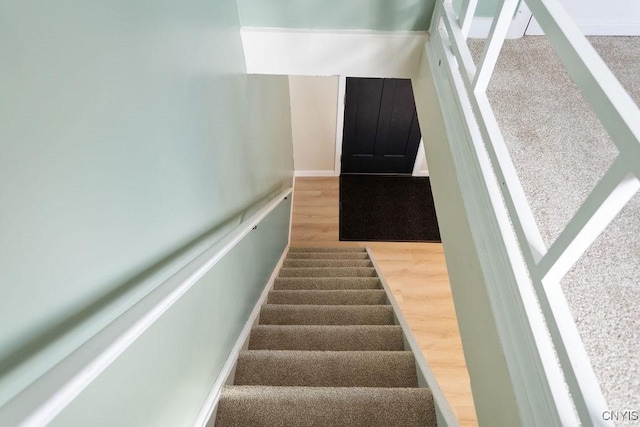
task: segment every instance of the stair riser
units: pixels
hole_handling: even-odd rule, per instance
[[[265,326],[260,325],[252,330],[249,342],[249,350],[288,350],[311,351],[404,351],[404,342],[401,327],[389,326],[362,326],[358,327],[346,326]]]
[[[332,248],[324,247],[289,247],[289,253],[297,253],[304,252],[302,253],[313,252],[366,252],[365,248],[361,247],[350,247],[347,246],[343,247],[336,247]]]
[[[393,309],[389,306],[365,306],[341,305],[327,306],[305,305],[284,305],[268,304],[263,306],[260,315],[259,324],[264,325],[394,325]]]
[[[316,427],[337,426],[362,427],[380,426],[437,427],[433,398],[428,389],[382,388],[333,388],[311,387],[254,387],[232,386],[223,389],[216,416],[215,427],[233,427],[244,426],[267,427],[302,426]]]
[[[322,268],[284,268],[279,272],[279,277],[377,277],[377,275],[374,268],[370,267],[357,267],[353,268],[347,267],[340,267],[336,268],[328,267]]]
[[[236,368],[234,380],[236,385],[295,386],[330,387],[418,387],[415,363],[413,356],[410,352],[322,352],[245,351],[240,354]]]
[[[325,305],[383,305],[387,304],[386,296],[383,290],[367,290],[357,291],[354,290],[350,291],[273,291],[268,294],[267,304],[276,304],[295,305],[302,304]]]
[[[307,268],[330,267],[373,267],[373,266],[370,260],[331,260],[311,260],[285,259],[283,265],[286,268]]]
[[[429,389],[419,389],[415,361],[412,353],[404,349],[405,341],[401,326],[394,325],[394,314],[367,252],[358,247],[321,248],[308,247],[290,249],[259,317],[259,324],[252,328],[246,350],[240,352],[234,371],[234,386],[224,387],[217,408],[215,426],[316,426],[341,425],[350,427],[384,425],[437,427],[433,398]]]
[[[356,259],[365,260],[369,259],[367,252],[345,252],[341,253],[335,252],[309,252],[307,253],[303,252],[297,253],[295,252],[291,253],[291,252],[287,254],[286,259]]]
[[[275,280],[274,285],[274,290],[318,290],[371,289],[381,289],[381,281],[376,277],[358,278],[360,277],[342,278],[337,277],[333,278],[323,278],[319,277],[313,278],[280,277]]]

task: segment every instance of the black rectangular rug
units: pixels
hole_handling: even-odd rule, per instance
[[[391,241],[440,242],[440,236],[429,179],[428,177],[384,176],[379,175],[342,175],[340,178],[339,241]]]

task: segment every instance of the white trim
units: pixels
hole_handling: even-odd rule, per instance
[[[479,63],[477,71],[473,79],[472,90],[476,93],[485,93],[487,88],[506,37],[512,26],[513,17],[517,9],[519,0],[504,0],[499,8],[493,21],[489,36],[484,48],[482,58]]]
[[[529,29],[530,22],[533,23],[531,12],[523,0],[510,26],[505,39],[515,39],[523,37],[525,33],[529,34]],[[490,32],[493,21],[493,17],[475,17],[472,22],[468,37],[471,38],[487,38]]]
[[[640,109],[581,31],[560,3],[554,0],[530,0],[530,6],[536,14],[538,20],[550,35],[549,40],[570,75],[600,120],[623,157],[631,159],[640,158]],[[634,173],[640,173],[640,167]]]
[[[248,234],[292,192],[292,188],[288,188],[280,193],[229,233],[164,282],[41,377],[10,402],[0,409],[0,425],[40,426],[48,424],[148,329],[214,266]]]
[[[413,169],[412,176],[417,177],[429,177],[428,164],[426,170],[422,170],[421,168],[423,161],[426,165],[426,157],[423,138],[421,138],[415,160]]]
[[[640,25],[637,10],[626,13],[622,13],[618,10],[613,16],[609,14],[610,11],[620,7],[620,4],[616,5],[607,4],[607,2],[587,1],[582,2],[572,1],[559,1],[561,7],[571,16],[573,21],[584,35],[592,36],[640,36]],[[526,35],[546,35],[537,19],[534,16],[526,30]],[[598,6],[602,7],[599,14]]]
[[[454,413],[442,391],[421,350],[391,290],[391,289],[382,273],[370,248],[366,246],[366,250],[376,272],[385,291],[387,299],[392,308],[397,325],[401,326],[405,342],[405,350],[411,350],[415,358],[419,382],[423,380],[427,383],[420,386],[426,385],[430,390],[433,396],[434,404],[438,418],[438,426],[454,427],[459,425],[458,421]]]
[[[474,17],[477,7],[478,0],[463,0],[458,17],[458,22],[462,30],[462,32],[465,38],[468,37]]]
[[[636,22],[610,22],[576,21],[580,29],[585,35],[602,36],[640,36],[640,23]],[[545,35],[545,34],[540,25],[534,17],[526,29],[526,35]]]
[[[295,173],[294,173],[292,181],[292,186],[293,190],[290,195],[291,199],[290,214],[288,232],[288,239],[287,239],[289,246],[291,242],[292,231],[293,217],[293,213],[294,203],[296,178]]]
[[[335,176],[335,172],[332,170],[301,170],[299,171],[295,171],[295,176],[298,177],[331,177]]]
[[[485,57],[477,73],[468,66],[469,51],[460,28],[454,26],[455,20],[449,2],[437,10],[434,20],[437,26],[443,19],[448,32],[434,33],[432,41],[442,37],[442,56],[447,57],[449,77],[457,97],[458,109],[469,118],[467,126],[470,131],[479,125],[484,138],[474,138],[479,165],[486,176],[486,189],[490,190],[491,175],[495,174],[503,197],[496,197],[493,209],[499,222],[504,219],[503,200],[509,213],[503,230],[513,227],[516,236],[504,231],[504,239],[517,237],[516,247],[508,254],[522,253],[525,265],[513,258],[512,264],[515,274],[526,268],[530,274],[523,274],[516,284],[527,284],[530,276],[558,358],[547,348],[548,337],[541,330],[536,339],[551,387],[549,392],[554,398],[563,424],[577,424],[573,408],[583,425],[612,425],[602,419],[601,414],[608,406],[581,340],[580,335],[558,282],[592,242],[640,188],[638,163],[627,160],[640,157],[640,111],[609,70],[559,2],[555,0],[526,0],[545,30],[554,49],[609,133],[620,152],[620,156],[599,182],[547,252],[540,236],[533,236],[541,243],[531,242],[531,232],[540,235],[525,202],[517,203],[509,183],[518,183],[517,174],[505,179],[505,164],[511,170],[511,160],[503,145],[502,136],[484,91],[504,38],[510,15],[517,0],[504,1],[501,10],[502,19],[496,19],[492,25],[490,40],[485,47]],[[561,387],[564,375],[570,394]],[[528,317],[533,320],[539,311],[532,309]],[[505,348],[506,361],[512,357]],[[470,83],[469,75],[473,76],[474,85]],[[456,59],[448,51],[451,46]],[[531,380],[523,388],[531,388]],[[510,305],[496,304],[508,309]],[[558,360],[563,372],[558,371]],[[524,227],[524,221],[532,223]]]
[[[445,6],[438,1],[432,29],[432,37],[426,48],[429,60],[427,74],[440,103],[446,134],[442,135],[440,144],[446,144],[447,151],[442,147],[431,147],[431,153],[453,170],[450,174],[452,179],[458,179],[457,187],[461,190],[448,207],[446,202],[443,209],[456,207],[469,209],[464,214],[468,222],[459,224],[461,231],[453,230],[454,223],[450,221],[448,227],[450,235],[445,247],[448,262],[460,264],[464,260],[456,259],[458,250],[465,259],[471,254],[477,256],[472,268],[467,267],[470,277],[466,277],[452,269],[452,290],[461,294],[456,299],[456,310],[475,306],[476,302],[463,294],[472,279],[474,288],[481,285],[480,295],[486,295],[495,323],[472,328],[475,317],[468,315],[459,319],[463,335],[471,333],[499,339],[501,349],[491,348],[487,354],[473,339],[465,345],[465,353],[472,358],[480,351],[487,357],[496,353],[503,357],[496,363],[486,361],[469,365],[473,391],[480,393],[496,385],[482,372],[483,366],[492,365],[506,371],[498,372],[498,376],[508,375],[510,390],[500,389],[501,397],[514,400],[499,403],[480,396],[481,404],[497,405],[477,409],[485,422],[517,418],[522,425],[561,425],[561,417],[551,395],[553,388],[563,391],[564,384],[548,377],[543,360],[549,360],[545,351],[552,348],[532,291],[525,283],[526,270],[522,261],[516,261],[519,251],[508,217],[499,197],[499,184],[490,172],[491,164],[484,151],[478,150],[483,142],[470,105],[458,64],[439,30]],[[572,418],[573,410],[569,402],[569,407],[563,406],[565,416]],[[466,253],[462,248],[470,243],[472,247]]]
[[[551,246],[537,266],[539,276],[551,286],[559,286],[559,282],[571,269],[584,253],[640,189],[640,183],[637,177],[624,166],[628,159],[619,155],[615,162],[609,168]]]
[[[272,273],[260,297],[256,303],[222,368],[196,419],[192,425],[194,427],[206,427],[211,418],[215,417],[218,402],[224,385],[232,383],[236,365],[237,359],[241,350],[247,349],[251,330],[258,322],[260,311],[270,292],[287,255],[289,246],[287,246]]]
[[[252,74],[338,76],[398,78],[411,78],[417,74],[422,48],[428,37],[427,32],[403,32],[344,30],[314,30],[244,27],[241,31],[247,73]]]
[[[334,173],[335,176],[339,176],[341,171],[341,164],[342,150],[344,126],[344,115],[346,100],[346,76],[339,76],[338,89],[337,105],[336,128],[335,160]]]
[[[520,410],[523,418],[532,421],[534,425],[551,425],[557,423],[543,417],[560,417],[563,425],[577,425],[570,396],[565,389],[563,378],[553,354],[553,347],[528,287],[527,271],[519,256],[520,251],[511,229],[518,226],[519,215],[510,217],[504,209],[503,201],[509,203],[510,192],[504,192],[505,198],[501,198],[498,182],[517,183],[515,176],[505,180],[493,175],[503,170],[492,165],[491,153],[496,143],[496,135],[501,136],[497,124],[487,126],[487,119],[479,120],[471,104],[476,102],[475,110],[492,118],[492,110],[477,102],[481,94],[474,94],[466,74],[458,72],[456,57],[446,50],[442,32],[431,46],[442,50],[438,53],[448,65],[445,69],[451,82],[459,113],[463,118],[470,142],[474,146],[475,154],[472,161],[478,164],[479,172],[483,175],[482,190],[469,191],[470,195],[482,197],[487,194],[490,205],[483,207],[494,214],[490,217],[497,221],[498,230],[495,235],[502,239],[501,243],[486,241],[492,245],[500,244],[499,248],[484,247],[477,252],[479,256],[491,255],[487,263],[507,262],[493,272],[502,275],[503,281],[494,279],[490,281],[494,293],[488,296],[501,310],[495,312],[498,331],[505,334],[503,341],[505,361],[515,367],[512,371],[513,392],[523,397],[517,400],[522,405]],[[459,44],[461,30],[450,23],[447,27],[450,32],[450,43]],[[535,411],[533,400],[539,400],[541,407],[556,406],[546,411]],[[443,16],[445,22],[453,20],[449,11],[451,5],[445,5]],[[460,58],[460,49],[470,56],[466,43],[453,50]],[[514,282],[520,289],[519,301],[511,288]],[[536,345],[538,353],[521,349]],[[482,224],[482,232],[489,231],[491,224]],[[530,354],[529,364],[522,358],[521,354]],[[485,145],[487,139],[494,143]],[[482,135],[489,135],[486,140]],[[532,375],[537,381],[531,380]],[[551,395],[555,401],[550,400]]]

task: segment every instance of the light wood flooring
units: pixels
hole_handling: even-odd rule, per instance
[[[393,292],[439,384],[462,426],[477,426],[475,411],[452,298],[442,244],[432,243],[341,242],[338,239],[338,207],[339,187],[338,178],[296,178],[294,190],[291,246],[369,246]]]

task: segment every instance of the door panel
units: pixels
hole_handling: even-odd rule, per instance
[[[406,79],[348,78],[346,89],[345,116],[343,138],[342,173],[348,174],[361,173],[378,173],[411,174],[421,136],[414,101],[411,81]]]
[[[358,79],[354,88],[356,93],[350,94],[349,92],[351,79],[347,79],[347,105],[352,101],[359,102],[354,112],[355,121],[353,124],[354,140],[354,153],[367,154],[372,152],[377,133],[377,125],[383,86],[377,81],[380,79]],[[345,106],[345,111],[347,111],[348,106]]]
[[[378,143],[384,144],[384,151],[389,155],[405,155],[408,148],[409,139],[414,118],[415,108],[410,81],[402,81],[400,85],[397,81],[391,81],[389,85],[394,87],[384,92],[390,94],[388,102],[383,98],[381,109],[381,118],[389,117],[389,120],[380,120],[384,125],[384,132],[378,136]]]

